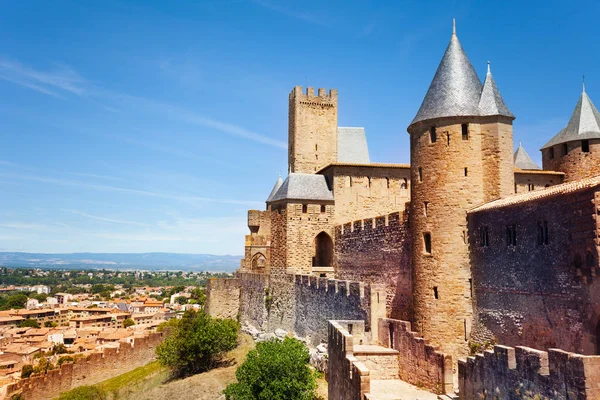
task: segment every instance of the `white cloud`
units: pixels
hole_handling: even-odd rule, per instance
[[[53,70],[47,71],[36,70],[17,61],[0,58],[0,79],[55,97],[61,98],[62,94],[69,93],[79,96],[83,96],[86,92],[85,86],[87,82],[77,72],[70,67],[62,64],[57,65]]]
[[[100,221],[118,224],[128,225],[143,226],[150,226],[149,224],[132,221],[117,219],[109,218],[90,214],[77,210],[63,210],[86,218]]]

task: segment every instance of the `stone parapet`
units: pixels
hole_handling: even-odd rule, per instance
[[[510,347],[497,345],[493,349],[466,359],[459,360],[458,366],[459,378],[459,396],[461,400],[472,400],[485,398],[512,399],[527,399],[532,398],[564,400],[569,399],[600,399],[600,356],[586,356],[551,348],[547,352],[525,347]]]

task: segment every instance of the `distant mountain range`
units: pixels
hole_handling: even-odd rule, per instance
[[[219,272],[232,272],[239,267],[240,260],[244,256],[198,254],[160,253],[79,253],[53,254],[10,252],[0,252],[0,266],[11,267],[21,267],[55,269],[98,269],[127,270],[137,269],[146,270],[188,270]]]

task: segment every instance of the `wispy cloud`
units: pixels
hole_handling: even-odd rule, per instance
[[[284,7],[279,4],[275,4],[271,2],[263,0],[250,0],[254,3],[262,7],[281,14],[309,23],[326,27],[329,27],[329,24],[324,21],[311,13],[304,11],[299,11]]]
[[[47,71],[41,71],[27,66],[17,61],[11,60],[4,58],[0,58],[0,78],[7,81],[54,97],[61,98],[67,93],[83,96],[86,92],[86,80],[81,77],[77,72],[67,65],[61,64],[57,64],[54,69]]]
[[[52,230],[50,226],[35,223],[13,222],[0,222],[0,228],[14,229],[21,230],[26,230],[47,231]]]
[[[110,218],[89,214],[82,211],[69,209],[71,210],[64,210],[64,211],[90,219],[105,222],[126,225],[143,226],[147,227],[150,226],[149,224],[132,221],[117,219]]]
[[[65,186],[89,189],[100,191],[113,192],[117,192],[147,197],[168,199],[190,203],[199,202],[207,202],[227,204],[237,204],[251,206],[263,205],[261,202],[239,200],[185,195],[179,195],[168,193],[162,193],[144,190],[119,187],[108,185],[88,183],[57,178],[29,175],[14,173],[0,173],[0,177],[21,180]]]

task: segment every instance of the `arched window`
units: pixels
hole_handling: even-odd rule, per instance
[[[265,267],[266,267],[266,259],[264,255],[260,253],[258,253],[253,256],[251,263],[251,268],[253,272],[263,272]]]
[[[406,178],[404,178],[400,186],[400,189],[407,189],[408,182]]]
[[[313,258],[313,266],[326,267],[332,266],[333,262],[333,242],[330,236],[325,232],[320,232],[315,238],[315,255]]]

